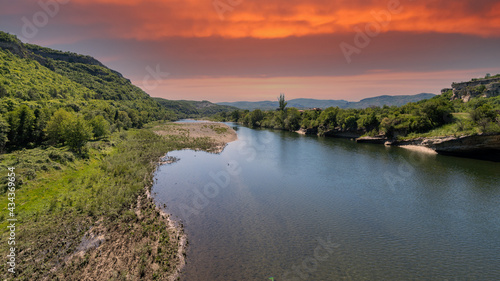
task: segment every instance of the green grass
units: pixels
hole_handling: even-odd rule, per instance
[[[151,185],[152,173],[158,159],[168,151],[191,147],[208,148],[213,144],[207,139],[190,139],[184,136],[176,138],[165,138],[157,135],[150,129],[142,129],[113,134],[109,141],[100,141],[89,144],[88,159],[79,158],[63,148],[34,149],[2,155],[1,178],[7,178],[7,167],[16,167],[16,177],[23,180],[23,184],[16,190],[17,245],[19,260],[24,261],[19,264],[19,279],[35,280],[47,275],[50,268],[58,264],[60,258],[74,250],[84,233],[99,218],[112,222],[129,220],[131,207],[135,204],[139,195],[143,193],[145,186]],[[7,195],[3,193],[0,200],[2,211],[1,233],[3,242],[8,235],[5,218],[7,214]],[[58,168],[42,169],[34,168],[42,165],[51,165],[59,164]],[[0,268],[2,274],[6,274],[6,263],[1,263]],[[7,247],[0,247],[0,254],[6,256]],[[143,228],[146,233],[150,226],[146,224]],[[35,174],[31,177],[27,176],[28,171]],[[41,265],[38,257],[44,257]],[[2,275],[5,279],[9,275]]]
[[[406,136],[401,138],[402,139],[406,140],[423,137],[439,137],[456,136],[454,137],[475,135],[483,133],[500,133],[500,125],[491,124],[485,128],[479,127],[473,123],[472,119],[469,113],[453,113],[453,122],[434,129],[424,133],[411,133]]]
[[[454,119],[463,121],[468,120],[472,120],[471,117],[469,113],[462,112],[460,113],[452,113],[452,115]]]
[[[221,134],[226,133],[228,129],[226,127],[222,127],[218,126],[210,125],[210,128],[216,132],[217,134]]]
[[[422,137],[440,137],[453,136],[457,137],[459,136],[476,135],[482,132],[477,128],[461,128],[456,122],[451,124],[447,124],[437,128],[425,133],[411,133],[407,136],[402,139],[412,139]]]
[[[65,147],[63,148],[58,148],[50,147],[46,149],[38,148],[27,150],[19,150],[9,154],[0,155],[1,162],[0,165],[0,171],[6,171],[7,167],[16,167],[16,172],[19,176],[17,178],[17,185],[21,186],[26,182],[32,179],[36,178],[37,173],[45,171],[60,170],[65,166],[71,165],[71,163],[75,160],[76,156]],[[4,177],[0,179],[1,187],[0,192],[5,192],[5,187],[7,183],[7,178]]]

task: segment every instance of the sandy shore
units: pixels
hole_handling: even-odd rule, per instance
[[[399,147],[410,150],[422,153],[433,154],[438,154],[436,151],[430,148],[424,146],[412,145],[400,145],[402,146],[397,146]]]
[[[170,123],[159,126],[154,129],[157,134],[164,136],[177,136],[191,138],[208,138],[214,147],[210,149],[210,152],[220,153],[228,143],[237,140],[237,134],[232,128],[223,123],[209,122],[204,122],[200,123]]]

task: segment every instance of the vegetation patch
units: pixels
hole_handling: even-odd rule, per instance
[[[236,132],[224,124],[208,122],[204,122],[202,123],[173,123],[161,124],[157,123],[153,128],[157,134],[164,136],[166,139],[177,142],[184,145],[187,148],[192,148],[216,153],[220,153],[225,146],[226,143],[236,140],[237,138]]]
[[[484,133],[491,134],[500,133],[500,97],[475,98],[468,102],[458,99],[452,100],[452,92],[450,91],[439,96],[398,107],[394,106],[372,107],[361,109],[342,109],[338,107],[330,107],[323,110],[314,109],[310,110],[299,110],[295,108],[286,108],[286,103],[281,95],[279,99],[279,108],[271,111],[253,110],[236,110],[229,113],[222,112],[213,116],[212,120],[239,122],[251,127],[261,127],[296,131],[300,129],[316,132],[321,135],[344,133],[361,136],[381,136],[391,139],[408,139],[422,137],[451,136],[464,136]]]
[[[16,215],[18,222],[16,245],[19,263],[16,276],[20,280],[95,280],[99,279],[136,280],[164,280],[176,270],[181,232],[166,226],[167,218],[162,216],[146,193],[152,182],[152,174],[160,158],[168,151],[189,148],[209,149],[218,142],[208,137],[187,137],[182,125],[168,124],[154,124],[154,128],[177,128],[178,135],[162,136],[152,131],[153,125],[146,129],[115,132],[106,140],[93,141],[85,146],[89,153],[84,158],[66,147],[58,148],[50,147],[24,150],[2,155],[2,167],[7,177],[6,167],[16,167],[16,171],[24,183],[16,192]],[[2,220],[2,241],[9,235],[5,220]],[[3,278],[9,278],[5,262],[0,267]],[[7,256],[7,247],[0,247],[0,254]],[[1,205],[7,206],[7,196],[2,196]],[[58,168],[40,168],[44,165],[58,165]],[[3,209],[2,216],[8,213]],[[90,246],[85,247],[85,240]],[[212,130],[214,136],[219,134]]]

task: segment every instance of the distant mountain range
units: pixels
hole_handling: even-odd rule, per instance
[[[303,98],[288,100],[287,107],[294,107],[299,109],[318,108],[338,107],[341,108],[366,108],[372,106],[376,106],[381,107],[385,105],[392,106],[400,106],[411,102],[415,102],[426,99],[430,99],[436,95],[428,93],[422,93],[415,95],[404,95],[394,96],[384,95],[363,99],[358,102],[350,102],[343,100],[327,100],[309,99]],[[239,102],[220,102],[219,105],[232,106],[242,109],[255,110],[253,109],[270,110],[278,108],[278,101],[262,101],[254,102],[243,101]]]

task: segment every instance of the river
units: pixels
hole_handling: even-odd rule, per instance
[[[220,155],[191,150],[175,151],[167,154],[179,158],[177,162],[160,166],[156,172],[152,191],[158,205],[166,205],[166,210],[183,223],[189,242],[186,266],[180,280],[450,280],[497,280],[500,276],[500,163],[413,152],[402,148],[368,144],[358,144],[350,140],[305,136],[285,131],[257,130],[231,124],[237,131],[239,140],[229,144]]]

